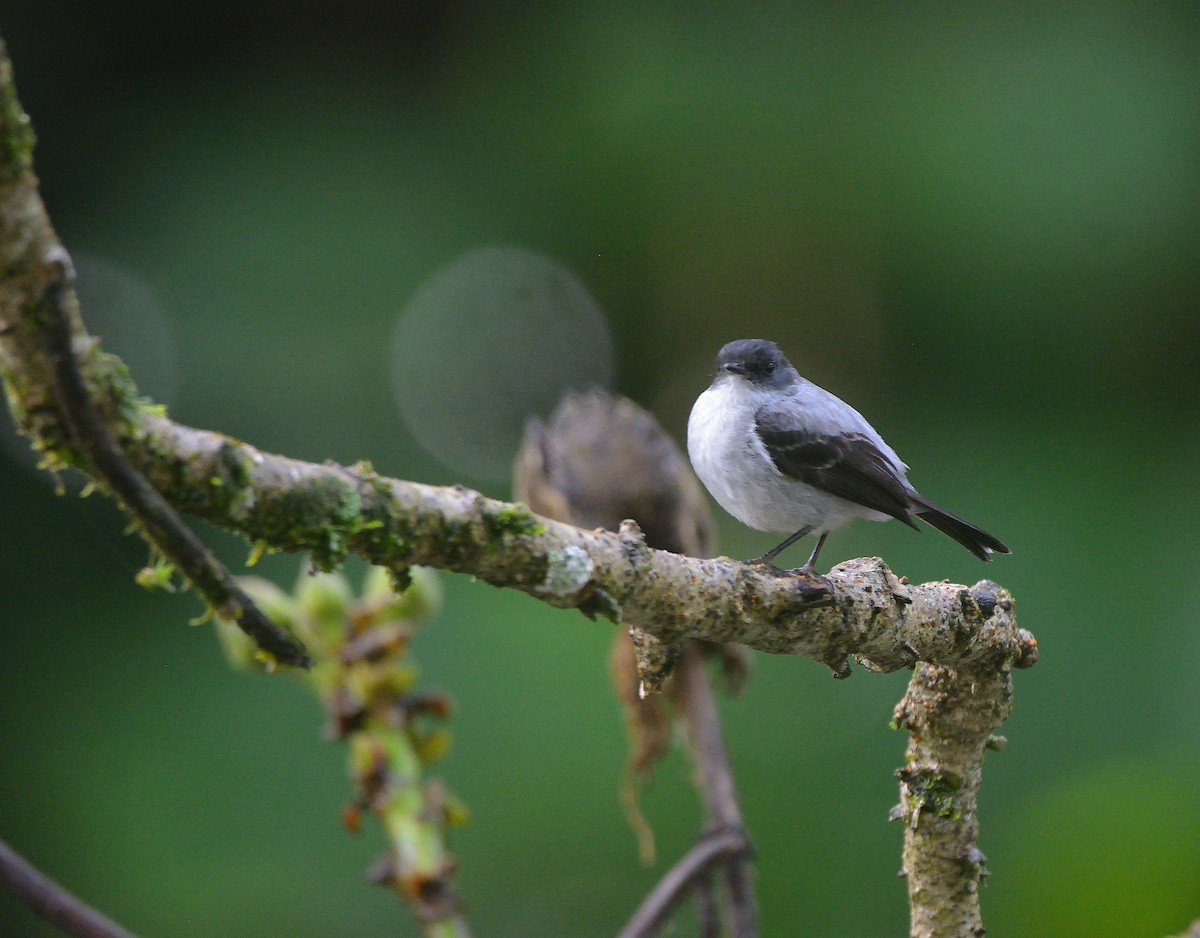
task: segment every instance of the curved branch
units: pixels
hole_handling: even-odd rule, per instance
[[[1033,636],[1017,627],[1010,595],[990,580],[968,587],[943,581],[916,586],[896,577],[879,558],[863,558],[838,565],[829,573],[830,590],[814,597],[806,580],[775,576],[727,558],[695,559],[649,548],[635,525],[626,524],[620,532],[587,531],[535,515],[522,505],[493,500],[463,487],[438,487],[383,477],[367,466],[318,465],[266,453],[222,435],[178,425],[146,409],[125,433],[130,459],[175,504],[196,515],[282,550],[313,551],[320,562],[335,563],[351,552],[374,564],[400,569],[419,564],[472,575],[493,585],[517,589],[552,605],[634,622],[669,646],[688,637],[743,644],[770,653],[804,655],[829,665],[839,677],[847,674],[850,655],[872,671],[892,671],[926,661],[954,667],[1028,667],[1037,657]]]
[[[493,585],[518,589],[552,605],[634,622],[668,645],[686,637],[742,643],[766,652],[807,655],[844,674],[851,654],[875,671],[892,671],[922,660],[953,666],[1032,665],[1037,650],[1031,636],[1016,627],[1011,596],[988,580],[969,588],[943,582],[914,586],[896,578],[879,558],[844,562],[829,573],[833,594],[814,601],[801,580],[775,577],[730,559],[695,559],[648,548],[636,526],[626,524],[620,532],[588,531],[533,515],[522,506],[500,502],[459,487],[444,488],[383,478],[366,467],[318,466],[267,454],[215,434],[185,428],[152,415],[134,455],[151,479],[165,485],[169,497],[203,517],[281,549],[312,550],[326,557],[349,551],[377,564],[398,568],[419,564],[470,574]],[[228,499],[243,507],[230,512]]]
[[[689,889],[696,880],[725,859],[744,854],[749,847],[741,831],[717,831],[702,838],[672,867],[643,902],[629,922],[619,934],[619,938],[645,938],[656,934],[674,909],[686,896]]]
[[[46,259],[57,275],[45,287],[43,311],[47,358],[53,369],[56,394],[71,441],[86,459],[92,475],[103,481],[138,523],[142,534],[209,603],[215,614],[238,625],[261,649],[283,664],[307,668],[313,664],[300,642],[267,617],[215,556],[185,524],[155,488],[128,462],[123,451],[112,437],[89,394],[75,356],[68,310],[73,303],[73,268],[66,251],[61,249]]]

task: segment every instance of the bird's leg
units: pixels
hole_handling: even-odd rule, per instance
[[[748,565],[765,566],[774,571],[781,574],[786,572],[775,566],[774,559],[784,550],[803,537],[812,532],[814,526],[810,525],[801,528],[778,545],[761,556],[745,561]],[[819,552],[820,546],[824,539],[823,535],[817,549]],[[815,558],[815,551],[809,562],[811,564]]]
[[[828,532],[822,533],[807,561],[803,567],[786,570],[777,567],[773,562],[777,555],[796,541],[813,531],[815,526],[806,526],[790,536],[777,546],[760,557],[745,562],[749,565],[765,566],[773,575],[780,576],[793,577],[798,580],[797,587],[804,602],[813,606],[828,605],[832,600],[832,586],[828,578],[814,572],[814,568],[816,560],[824,544]]]
[[[787,571],[790,575],[797,576],[803,576],[818,579],[824,581],[826,578],[815,572],[815,564],[818,556],[824,545],[827,536],[829,532],[823,532],[819,537],[817,542],[813,550],[805,564],[801,567]]]

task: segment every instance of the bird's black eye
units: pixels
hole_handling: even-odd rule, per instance
[[[764,363],[762,370],[764,374],[769,375],[773,374],[776,369],[776,363],[773,361],[768,361]]]

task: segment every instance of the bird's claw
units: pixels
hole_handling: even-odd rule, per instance
[[[827,584],[830,582],[826,576],[816,573],[811,565],[805,565],[800,567],[792,568],[782,571],[786,575],[794,577],[800,577],[821,582]]]
[[[787,569],[776,566],[769,557],[765,556],[745,561],[747,565],[755,566],[772,576],[792,580],[806,603],[822,604],[832,600],[834,590],[832,582],[829,578],[814,571],[811,565]]]
[[[792,575],[793,571],[781,568],[773,563],[773,557],[769,555],[764,555],[744,561],[744,564],[761,568],[772,576],[783,577]]]
[[[793,580],[805,603],[819,605],[832,603],[834,591],[833,583],[828,577],[817,573],[809,565],[782,571],[787,576]]]

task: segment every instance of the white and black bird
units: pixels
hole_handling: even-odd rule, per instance
[[[792,532],[782,543],[749,563],[770,565],[781,551],[811,532],[819,537],[805,565],[794,572],[811,575],[828,533],[856,517],[882,522],[895,518],[918,530],[914,517],[920,518],[957,541],[984,561],[994,552],[1009,553],[1009,548],[997,538],[926,499],[907,480],[907,466],[859,412],[834,395],[801,377],[773,341],[745,339],[728,343],[718,353],[716,377],[694,404],[688,424],[688,453],[697,475],[722,507],[740,521],[759,531]]]

